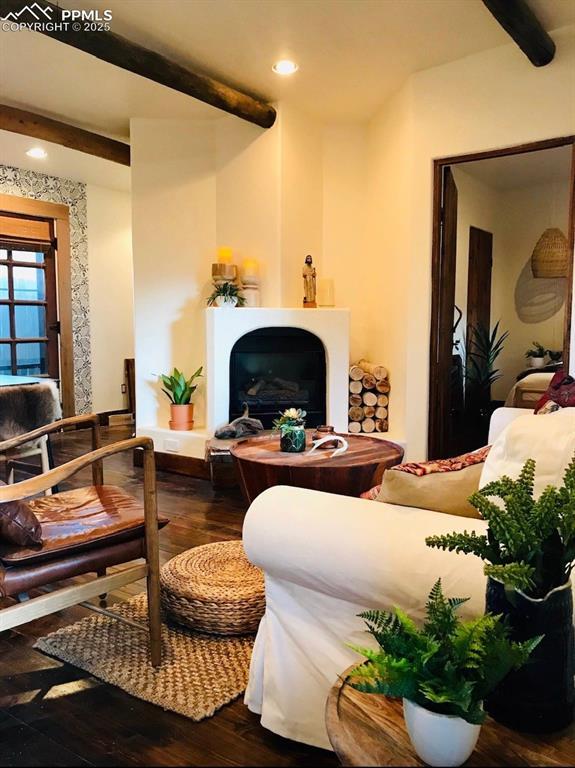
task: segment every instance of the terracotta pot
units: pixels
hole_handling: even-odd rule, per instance
[[[171,418],[169,425],[170,429],[176,431],[187,431],[193,429],[194,422],[193,418],[194,410],[194,406],[192,403],[183,405],[170,404]]]

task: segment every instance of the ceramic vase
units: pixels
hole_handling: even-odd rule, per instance
[[[439,714],[426,709],[411,701],[403,699],[404,716],[407,730],[414,749],[420,758],[430,766],[443,766],[447,768],[462,765],[471,755],[476,745],[481,729],[480,725],[471,724],[459,717]]]
[[[565,728],[573,721],[575,698],[575,649],[573,619],[573,601],[570,581],[551,591],[542,599],[531,598],[519,591],[507,589],[499,582],[489,578],[486,596],[486,610],[493,614],[503,614],[511,628],[511,640],[523,641],[538,635],[543,635],[543,639],[534,650],[525,666],[510,673],[486,700],[485,707],[489,714],[500,723],[517,730],[535,733],[547,733]]]
[[[293,426],[286,428],[280,428],[280,448],[282,452],[290,452],[295,453],[304,451],[306,446],[306,435],[304,426]]]
[[[231,308],[236,307],[238,300],[237,296],[227,296],[219,295],[215,297],[215,303],[217,307],[227,308]]]

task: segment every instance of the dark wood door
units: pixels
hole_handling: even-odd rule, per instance
[[[493,236],[490,232],[471,226],[469,236],[468,282],[467,301],[467,325],[466,332],[468,365],[470,354],[473,350],[473,338],[476,329],[480,328],[490,330],[491,322],[492,251],[493,245]],[[473,385],[469,380],[466,384],[466,394],[473,396]]]
[[[439,287],[436,297],[437,334],[433,351],[434,363],[431,367],[432,374],[435,378],[434,389],[436,402],[430,402],[430,435],[429,458],[448,457],[454,427],[452,409],[453,334],[455,299],[458,194],[456,185],[450,167],[445,167],[443,171],[440,241],[440,259],[437,283]]]

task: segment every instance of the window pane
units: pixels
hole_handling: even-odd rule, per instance
[[[16,345],[17,365],[17,369],[18,375],[39,375],[47,372],[47,346],[45,342],[39,343],[20,343]]]
[[[11,365],[11,361],[10,344],[0,344],[0,373],[5,374],[12,374]]]
[[[13,267],[14,293],[14,300],[45,300],[44,271],[40,269],[23,267]]]
[[[15,261],[33,263],[41,264],[44,260],[44,254],[40,252],[22,251],[16,250],[12,250],[12,260]]]
[[[0,299],[8,299],[8,268],[4,265],[0,265]]]
[[[6,305],[0,305],[0,338],[10,338],[11,336],[10,332],[9,311],[9,307]]]
[[[7,250],[3,249],[0,249],[0,260],[6,260],[7,258]]]
[[[46,328],[45,319],[46,311],[44,306],[37,306],[33,305],[27,306],[22,306],[16,305],[15,308],[15,334],[16,338],[34,338],[46,336]]]

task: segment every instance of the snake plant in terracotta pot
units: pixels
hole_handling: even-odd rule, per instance
[[[500,617],[487,614],[465,622],[456,617],[457,609],[469,599],[444,597],[440,579],[432,588],[427,603],[425,620],[421,628],[398,607],[392,611],[370,611],[360,614],[380,647],[376,650],[351,646],[368,660],[354,669],[350,677],[350,684],[360,691],[403,699],[404,716],[408,733],[418,755],[430,766],[459,766],[470,756],[476,744],[485,714],[482,701],[509,671],[524,664],[540,638],[521,643],[509,640],[509,630]]]
[[[428,546],[477,555],[486,562],[484,570],[487,577],[486,609],[492,613],[503,614],[509,622],[514,640],[524,640],[537,635],[544,636],[528,665],[508,676],[486,702],[486,711],[505,725],[529,732],[549,732],[562,729],[573,721],[575,702],[575,645],[573,623],[573,603],[570,577],[575,563],[575,456],[565,471],[562,487],[549,486],[534,500],[535,461],[527,460],[516,481],[506,476],[487,485],[470,497],[470,501],[489,524],[485,535],[464,532],[428,537]]]
[[[170,400],[171,419],[169,424],[170,430],[184,431],[193,429],[194,421],[193,417],[194,413],[194,406],[191,400],[193,394],[197,388],[197,384],[192,384],[196,379],[202,376],[203,366],[200,366],[197,370],[190,378],[186,378],[176,367],[171,375],[159,375],[163,386],[162,390]]]

